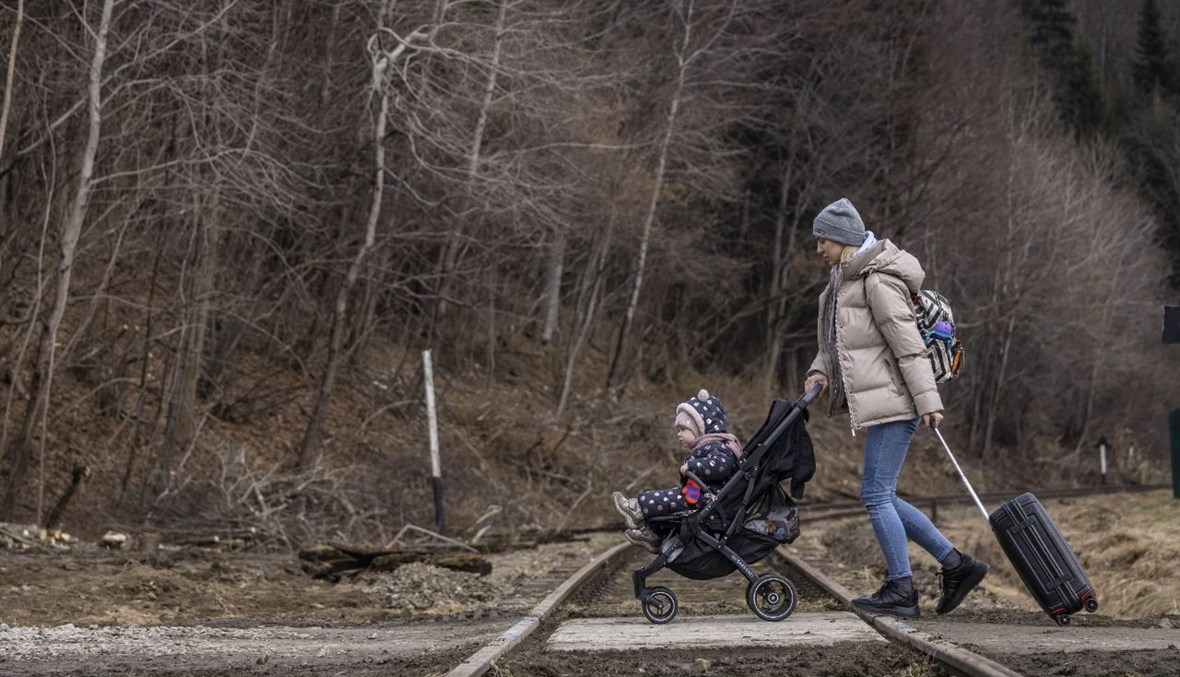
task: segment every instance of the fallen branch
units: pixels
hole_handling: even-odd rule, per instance
[[[492,571],[492,564],[481,555],[469,553],[443,553],[423,551],[385,550],[335,544],[318,544],[302,550],[298,554],[303,571],[314,577],[338,580],[342,575],[370,571],[388,572],[410,563],[424,563],[443,568],[485,575]]]
[[[434,543],[420,541],[414,544],[421,547],[439,546],[444,544],[466,550],[473,553],[478,551],[466,543],[443,535],[431,530],[425,529],[412,524],[406,524],[386,546],[388,550],[397,545],[403,544],[403,537],[407,532],[416,533],[426,537]]]
[[[30,525],[22,525],[10,523],[0,523],[0,547],[11,547],[18,545],[26,548],[31,547],[50,549],[69,549],[68,545],[61,541],[67,541],[71,538],[58,530],[49,531]]]

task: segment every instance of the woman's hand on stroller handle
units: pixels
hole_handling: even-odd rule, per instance
[[[809,377],[805,386],[806,390],[800,401],[801,407],[806,407],[821,394],[827,384],[827,378],[822,374],[817,373]]]
[[[820,392],[828,386],[828,379],[827,375],[819,371],[813,371],[807,375],[804,386],[805,395],[815,388],[817,385],[820,389]]]

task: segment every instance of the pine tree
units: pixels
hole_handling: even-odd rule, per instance
[[[1086,41],[1078,39],[1074,47],[1074,61],[1063,75],[1064,79],[1063,90],[1060,95],[1063,102],[1062,114],[1069,126],[1081,137],[1093,137],[1104,131],[1107,126],[1106,105],[1093,56],[1092,50]]]
[[[1050,85],[1060,117],[1077,136],[1087,138],[1102,132],[1105,127],[1105,105],[1103,93],[1096,73],[1092,53],[1088,46],[1076,36],[1076,18],[1070,8],[1068,0],[1019,0],[1029,41]]]
[[[1160,13],[1155,0],[1143,0],[1139,16],[1135,57],[1132,67],[1134,84],[1137,92],[1144,95],[1150,96],[1157,91],[1164,95],[1175,94],[1176,85],[1166,39],[1160,21]]]
[[[1175,100],[1180,79],[1176,77],[1167,36],[1161,25],[1160,12],[1155,0],[1143,0],[1140,10],[1135,55],[1131,64],[1136,100],[1133,105],[1141,112],[1136,123],[1127,132],[1125,141],[1131,164],[1135,169],[1140,193],[1153,208],[1159,222],[1158,241],[1169,261],[1169,286],[1180,291],[1180,187],[1175,178],[1174,168],[1180,160],[1180,140],[1177,136]]]
[[[1068,0],[1021,0],[1021,9],[1029,35],[1029,39],[1043,67],[1049,70],[1058,72],[1067,69],[1073,59],[1074,28],[1076,19],[1068,7]]]

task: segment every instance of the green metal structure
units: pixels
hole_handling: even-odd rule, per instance
[[[1169,424],[1171,444],[1172,478],[1173,493],[1175,498],[1180,499],[1180,409],[1170,410],[1169,417]]]
[[[1180,499],[1180,409],[1172,409],[1169,414],[1169,423],[1172,469],[1172,480],[1174,497]],[[1163,316],[1163,328],[1162,339],[1164,344],[1180,344],[1180,306],[1165,306]]]

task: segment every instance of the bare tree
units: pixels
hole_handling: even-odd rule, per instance
[[[561,282],[564,265],[565,251],[567,240],[565,230],[555,229],[550,246],[550,254],[546,275],[544,320],[541,336],[542,343],[549,343],[552,339],[557,327],[561,301]]]
[[[385,0],[379,13],[375,35],[370,38],[368,46],[372,75],[371,96],[378,96],[378,105],[372,121],[373,126],[372,137],[374,148],[374,186],[363,239],[338,290],[333,308],[327,360],[315,403],[315,408],[300,444],[297,462],[300,468],[307,468],[313,465],[322,440],[323,428],[341,358],[350,297],[360,274],[365,258],[373,247],[381,216],[386,172],[386,153],[385,144],[387,120],[390,108],[390,83],[392,70],[398,68],[398,60],[413,41],[426,37],[426,33],[413,33],[405,39],[397,38],[396,45],[388,49],[382,43],[387,39],[384,21],[390,7],[390,0]]]
[[[222,227],[221,183],[215,175],[216,167],[205,161],[195,171],[198,178],[194,183],[210,187],[207,192],[192,191],[187,197],[192,228],[190,249],[192,274],[187,279],[188,288],[182,292],[185,296],[174,369],[167,399],[167,411],[158,456],[158,475],[155,491],[160,494],[168,488],[175,451],[191,446],[198,426],[197,387],[204,366],[211,302],[218,263],[217,257]],[[216,102],[213,92],[221,86],[221,70],[225,65],[224,51],[226,14],[222,13],[218,22],[220,46],[210,46],[209,30],[201,31],[199,41],[201,69],[208,76],[199,88],[203,100]],[[200,145],[202,136],[219,140],[222,110],[213,104],[202,111],[192,130],[193,139]]]
[[[16,62],[21,30],[23,26],[25,15],[25,5],[24,0],[18,0],[16,17],[14,23],[8,57],[8,62],[5,79],[5,91],[3,101],[0,105],[0,158],[2,158],[6,139],[10,112],[12,104]]]
[[[68,210],[60,227],[59,248],[53,299],[41,337],[23,424],[16,438],[11,441],[9,480],[3,506],[3,515],[10,521],[14,516],[32,455],[31,440],[35,428],[40,425],[42,445],[45,440],[46,411],[53,380],[58,334],[70,295],[70,284],[75,261],[75,250],[87,212],[94,176],[94,167],[101,134],[103,97],[102,92],[103,69],[107,50],[107,41],[115,0],[103,0],[97,30],[92,30],[87,24],[87,30],[93,37],[93,49],[88,70],[88,123],[86,141],[81,153],[77,186]],[[40,523],[43,495],[38,494],[37,515]],[[44,458],[43,445],[40,456]]]
[[[667,8],[672,20],[669,70],[666,74],[668,86],[661,89],[663,111],[655,125],[656,132],[650,159],[653,165],[648,197],[639,226],[638,253],[630,272],[630,292],[612,351],[604,388],[611,389],[620,377],[625,350],[640,303],[640,296],[648,269],[648,257],[653,230],[670,173],[685,187],[689,186],[705,195],[723,196],[736,182],[729,176],[738,157],[732,146],[728,148],[724,138],[745,113],[741,108],[739,94],[747,85],[740,71],[727,69],[744,63],[747,67],[761,54],[759,42],[746,40],[742,30],[760,14],[762,7],[759,3],[706,2],[676,0]]]

